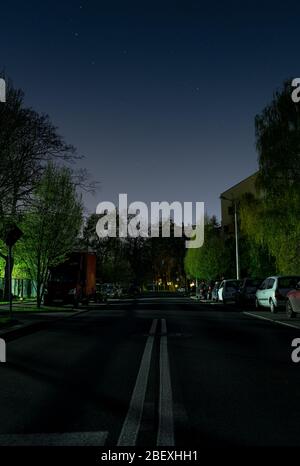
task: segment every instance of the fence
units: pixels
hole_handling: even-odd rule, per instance
[[[13,296],[21,298],[35,298],[36,296],[36,290],[35,283],[33,280],[29,279],[23,279],[13,278],[12,281],[12,292]],[[0,278],[0,299],[3,299],[4,292],[5,282],[4,278]]]

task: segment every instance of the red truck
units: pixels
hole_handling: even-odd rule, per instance
[[[86,252],[73,252],[64,263],[58,265],[50,269],[49,277],[44,298],[44,305],[52,305],[57,303],[66,304],[73,304],[74,308],[80,303],[88,303],[90,299],[95,299],[96,295],[96,256],[94,253]]]

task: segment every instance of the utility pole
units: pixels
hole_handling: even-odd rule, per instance
[[[234,207],[235,227],[235,240],[236,260],[236,277],[238,281],[240,278],[240,273],[239,254],[239,241],[238,222],[237,206],[237,202],[235,199],[234,202]]]
[[[230,202],[234,204],[234,214],[235,234],[235,246],[236,266],[236,279],[239,280],[240,278],[240,268],[239,247],[239,242],[238,221],[238,211],[237,207],[238,201],[235,199],[231,199],[227,198],[224,196],[220,196],[220,199],[222,199]]]

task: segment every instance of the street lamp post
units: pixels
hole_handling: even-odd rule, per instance
[[[238,281],[240,278],[240,270],[239,251],[239,241],[238,222],[237,203],[238,201],[235,199],[231,199],[227,198],[224,196],[220,196],[221,199],[234,203],[234,213],[235,233],[235,246],[236,266],[236,277]]]
[[[234,207],[235,225],[235,240],[236,258],[236,277],[238,281],[240,278],[240,273],[239,254],[239,236],[238,227],[237,208],[237,202],[238,201],[234,200]]]

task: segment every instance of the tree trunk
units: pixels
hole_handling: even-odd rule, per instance
[[[41,307],[42,298],[41,293],[41,283],[38,277],[37,284],[37,289],[36,287],[37,293],[37,308],[40,309]]]
[[[4,258],[5,262],[5,267],[4,286],[4,301],[8,301],[9,299],[9,257],[7,256],[1,256]],[[12,256],[11,261],[11,277],[12,275],[13,268],[14,264],[14,260]]]

